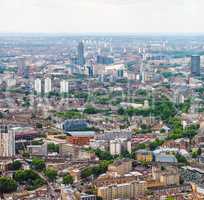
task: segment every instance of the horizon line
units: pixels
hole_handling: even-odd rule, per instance
[[[182,36],[204,36],[204,32],[23,32],[25,31],[19,32],[9,32],[0,31],[0,36],[5,35],[27,35],[58,35],[67,36],[65,35],[74,36],[105,36],[103,35],[108,36],[108,35],[115,36],[152,36],[177,36],[175,35]]]

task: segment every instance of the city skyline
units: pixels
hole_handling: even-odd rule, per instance
[[[41,1],[37,0],[32,0],[28,1],[22,0],[0,0],[0,32],[25,32],[60,33],[141,33],[176,33],[192,33],[203,33],[204,31],[202,19],[203,18],[202,7],[204,6],[204,2],[200,0],[195,1],[191,0],[186,1],[182,0],[174,0],[170,2],[166,0],[134,0],[123,1],[121,0],[113,0],[109,1],[105,0],[101,1],[93,0],[79,0],[75,1],[55,0],[45,0]]]

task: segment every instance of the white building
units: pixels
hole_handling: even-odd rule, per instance
[[[68,93],[69,91],[69,82],[66,80],[62,80],[60,83],[60,93]]]
[[[110,143],[110,154],[113,155],[120,155],[121,153],[121,141],[119,140],[111,140]]]
[[[51,79],[50,78],[46,78],[44,81],[44,93],[46,94],[50,92],[51,92],[52,88]]]
[[[110,141],[110,154],[113,155],[120,155],[122,152],[127,151],[130,153],[132,152],[131,143],[131,141],[130,141],[125,138],[117,138],[119,139],[111,140]]]
[[[38,94],[42,92],[41,81],[40,79],[36,79],[34,84],[34,88],[35,90]]]
[[[15,156],[15,134],[14,130],[10,129],[9,128],[7,125],[0,125],[0,157],[10,157]]]

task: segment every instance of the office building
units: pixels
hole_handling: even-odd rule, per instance
[[[30,67],[29,66],[25,66],[23,70],[23,78],[28,79],[30,74]]]
[[[93,67],[94,66],[90,66],[86,67],[88,68],[88,74],[89,78],[92,78],[94,76]]]
[[[122,69],[118,69],[120,70],[117,70],[117,77],[119,78],[123,78],[124,76],[124,71]]]
[[[195,76],[199,76],[200,74],[200,56],[198,55],[192,55],[191,58],[191,75]]]
[[[65,120],[63,123],[62,127],[65,133],[72,131],[77,131],[82,130],[88,128],[89,124],[87,120],[81,119],[67,119],[69,120]]]
[[[24,72],[25,63],[25,59],[23,57],[19,57],[17,61],[17,65],[18,71],[17,72],[19,76],[23,76]]]
[[[51,92],[52,88],[51,83],[51,79],[50,78],[46,78],[44,81],[44,93],[46,94]]]
[[[113,64],[114,63],[114,59],[111,57],[104,56],[100,55],[98,55],[97,58],[97,64],[102,64],[106,65]]]
[[[9,128],[9,126],[5,125],[0,125],[0,157],[10,157],[15,156],[15,131]]]
[[[60,93],[68,93],[69,91],[69,82],[66,80],[62,80],[60,83]]]
[[[38,94],[42,92],[41,80],[40,79],[36,79],[34,85],[35,92]]]
[[[85,62],[84,51],[84,46],[83,42],[80,42],[78,45],[78,64],[82,66],[84,66]]]

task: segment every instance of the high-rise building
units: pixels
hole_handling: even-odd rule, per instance
[[[83,42],[80,42],[78,45],[78,64],[82,66],[84,66],[85,62],[84,51],[84,46]]]
[[[110,143],[110,154],[113,155],[120,155],[122,150],[120,149],[122,149],[120,140],[111,140]]]
[[[51,79],[50,78],[46,78],[44,81],[44,93],[46,94],[50,92],[51,92],[52,88],[51,83]]]
[[[40,79],[36,79],[34,84],[34,88],[35,90],[38,94],[42,92],[41,81]]]
[[[200,56],[198,55],[192,55],[191,58],[191,75],[198,76],[200,75]]]
[[[30,71],[30,67],[29,66],[25,66],[23,70],[23,78],[28,79],[29,77]]]
[[[93,66],[92,65],[87,67],[88,69],[88,75],[90,78],[94,76]]]
[[[0,157],[10,157],[15,156],[15,134],[14,130],[10,129],[9,126],[5,125],[0,125]]]
[[[119,78],[123,78],[124,77],[124,73],[123,69],[119,69],[118,71],[117,69],[117,77]]]
[[[69,91],[69,82],[66,80],[62,80],[60,83],[60,93],[68,93]]]
[[[25,59],[23,57],[19,57],[21,58],[18,58],[17,62],[18,74],[19,76],[23,76],[24,72],[25,63]]]

